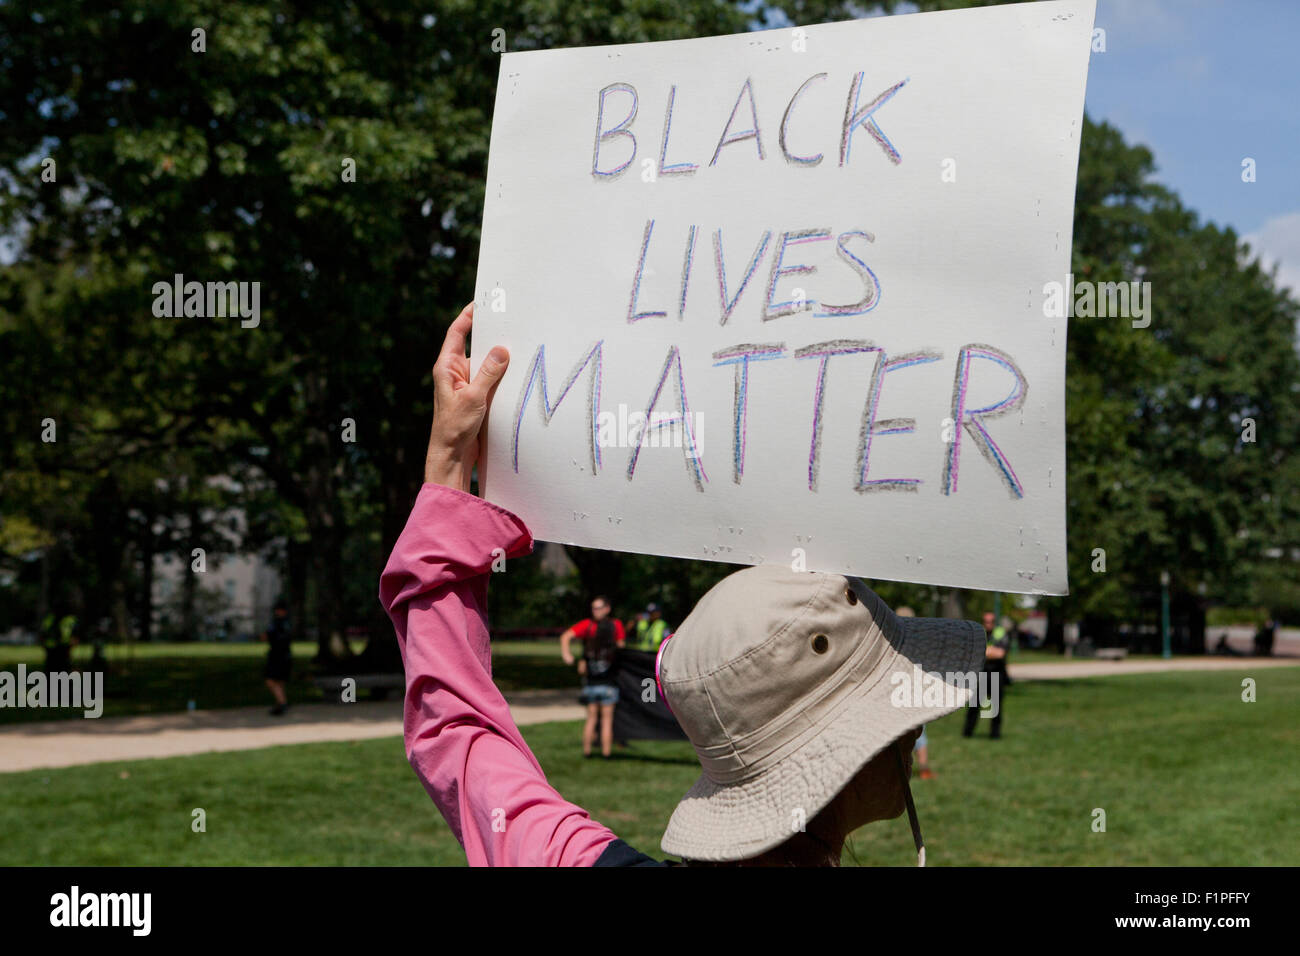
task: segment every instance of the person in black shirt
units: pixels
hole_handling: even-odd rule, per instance
[[[274,609],[272,622],[262,637],[269,644],[265,673],[266,683],[276,703],[270,710],[271,715],[282,716],[288,708],[286,689],[291,674],[291,633],[289,624],[287,607],[282,603],[277,603]]]
[[[1258,630],[1255,637],[1255,653],[1259,656],[1272,656],[1277,627],[1275,619],[1270,615],[1263,625]]]

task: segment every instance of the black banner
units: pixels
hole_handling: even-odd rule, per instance
[[[554,914],[555,903],[592,887],[582,870],[540,878],[533,870],[470,874],[459,868],[449,871],[345,867],[161,868],[0,868],[0,893],[5,901],[4,938],[10,952],[23,952],[23,943],[130,947],[148,942],[189,952],[198,943],[245,948],[267,933],[272,913],[298,949],[357,943],[372,946],[399,928],[446,935],[462,928],[490,934],[494,944],[514,940],[530,945]],[[906,866],[875,869],[739,868],[720,878],[714,868],[629,869],[627,879],[647,881],[636,893],[683,893],[684,881],[701,880],[690,892],[708,892],[711,904],[734,914],[767,901],[765,931],[789,925],[805,933],[799,909],[778,905],[799,892],[850,893],[862,899],[887,900],[891,921],[913,927],[914,944],[965,948],[988,921],[977,902],[978,888],[996,884],[1000,900],[1029,900],[1003,921],[1008,939],[1073,941],[1129,938],[1135,946],[1184,949],[1196,938],[1219,950],[1262,945],[1261,931],[1276,944],[1292,930],[1295,869],[1151,868],[919,868]],[[734,941],[735,927],[719,921],[691,932],[703,941],[714,931]],[[608,890],[611,873],[603,869],[597,877]],[[954,911],[941,919],[935,915],[945,905]],[[508,899],[508,919],[502,919],[503,898]]]
[[[624,649],[618,650],[616,680],[619,691],[619,701],[614,714],[614,738],[619,741],[639,739],[682,740],[686,738],[678,723],[660,697],[654,675],[655,653]]]

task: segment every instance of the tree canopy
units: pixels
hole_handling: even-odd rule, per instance
[[[0,628],[28,623],[53,604],[112,618],[117,634],[148,633],[152,557],[170,554],[188,562],[192,549],[275,547],[296,613],[313,622],[325,656],[344,652],[336,638],[351,623],[376,625],[381,656],[395,651],[375,596],[379,571],[417,493],[432,406],[429,371],[447,323],[471,297],[499,51],[679,38],[741,31],[759,24],[847,19],[857,10],[851,3],[618,0],[592,8],[550,0],[373,4],[140,0],[109,9],[56,0],[0,3],[0,232],[12,246],[0,278],[0,572]],[[1067,364],[1069,562],[1073,594],[1057,606],[1068,614],[1131,615],[1162,569],[1181,591],[1214,600],[1300,606],[1291,554],[1300,545],[1296,307],[1228,229],[1204,223],[1154,178],[1153,156],[1109,126],[1087,122],[1082,142],[1072,258],[1078,278],[1152,282],[1154,310],[1146,330],[1117,319],[1072,319]],[[646,594],[679,615],[732,566],[573,550],[583,589]],[[188,279],[259,282],[260,321],[249,328],[236,317],[191,319],[155,315],[153,286],[181,274]],[[494,605],[505,614],[572,613],[586,602],[529,572],[502,583]],[[882,593],[919,603],[923,589],[882,584]],[[238,534],[215,517],[239,510],[248,521]]]

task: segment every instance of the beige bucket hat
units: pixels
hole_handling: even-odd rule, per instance
[[[862,581],[831,573],[793,571],[783,566],[762,565],[733,573],[711,589],[659,652],[658,675],[664,698],[698,754],[704,773],[677,805],[661,842],[663,852],[698,861],[750,859],[780,844],[825,807],[870,759],[910,730],[968,705],[984,657],[985,633],[978,623],[946,619],[900,618]]]

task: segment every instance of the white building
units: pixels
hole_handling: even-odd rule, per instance
[[[175,555],[155,556],[153,560],[153,633],[160,636],[175,635],[181,627],[186,575],[193,575],[197,578],[193,599],[194,634],[180,635],[185,639],[222,640],[255,640],[270,622],[274,603],[281,595],[282,582],[276,569],[260,554],[239,552],[247,527],[246,517],[241,509],[214,510],[204,509],[199,520],[207,527],[222,527],[227,549],[235,552],[226,556],[189,553],[185,560]],[[239,492],[239,484],[226,476],[216,476],[207,483],[228,491]]]
[[[194,614],[198,632],[191,639],[247,640],[256,638],[269,624],[275,599],[280,596],[281,581],[278,572],[259,555],[235,554],[206,561],[206,570],[199,572],[191,570],[191,563],[181,561],[174,556],[154,557],[153,624],[155,634],[174,632],[180,625],[184,575],[194,574],[199,578],[194,600]]]

